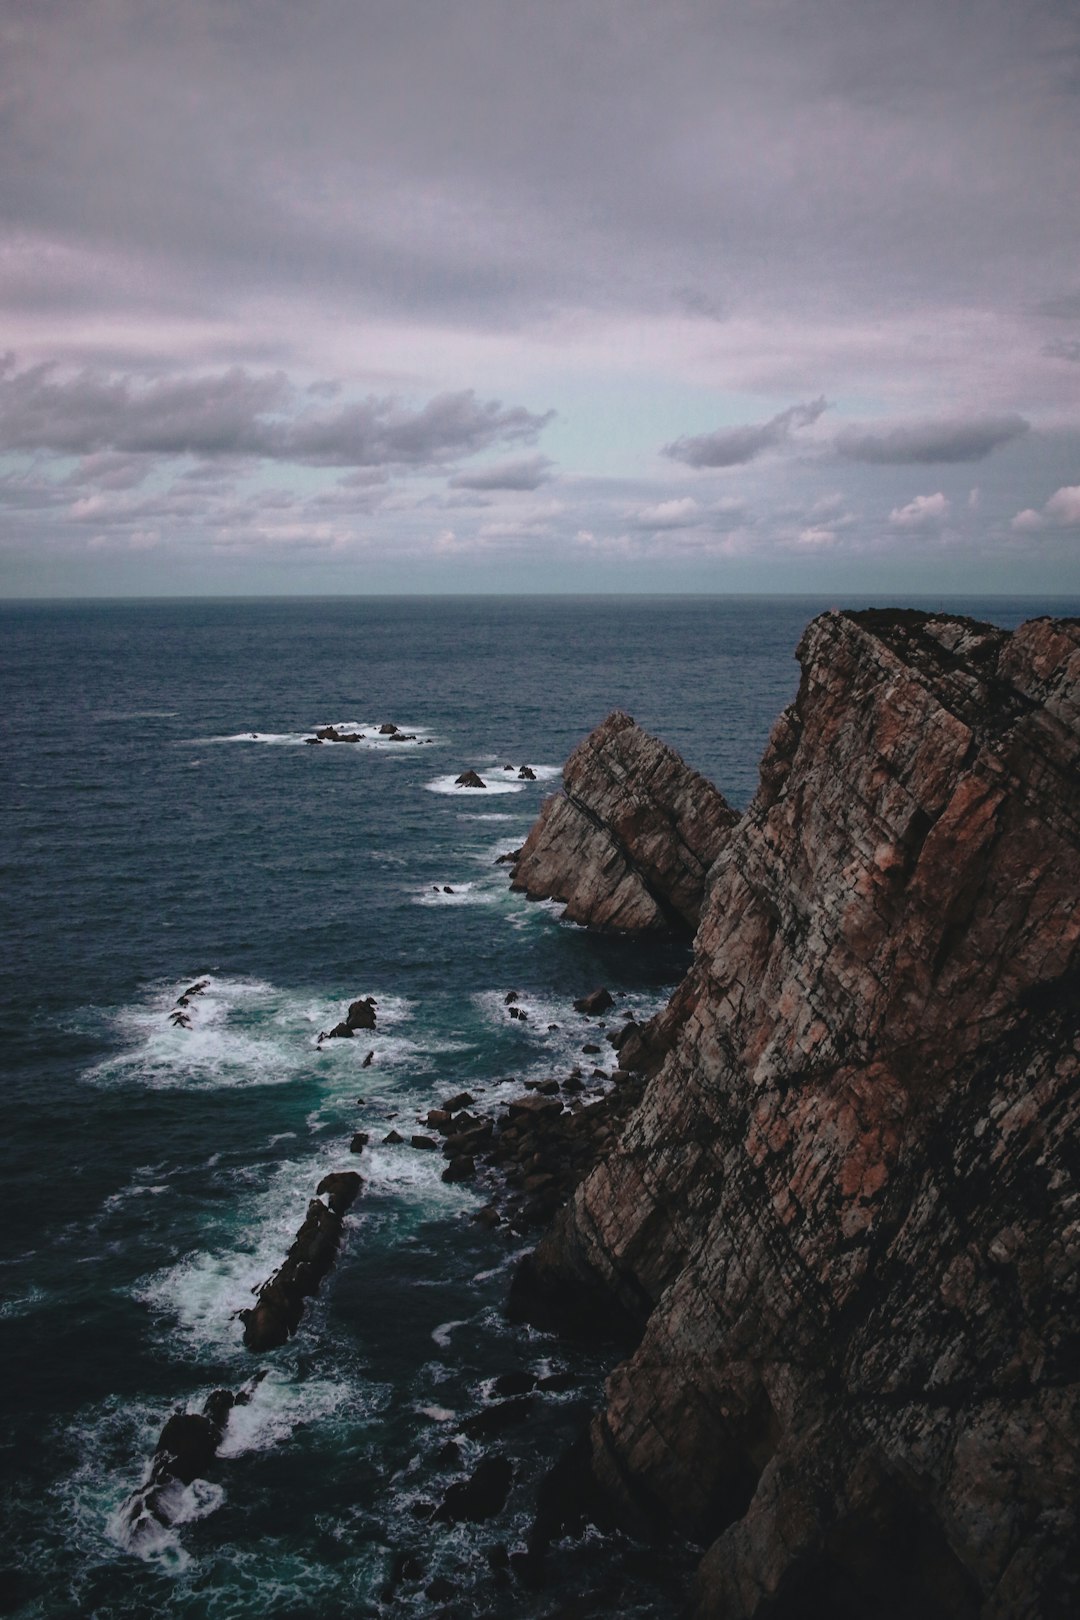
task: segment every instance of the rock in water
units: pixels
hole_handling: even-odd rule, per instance
[[[638,1319],[640,1346],[611,1376],[590,1444],[594,1477],[628,1522],[662,1521],[706,1544],[692,1611],[701,1620],[795,1620],[810,1613],[1038,1620],[1080,1612],[1080,1416],[1076,1133],[1080,1114],[1080,622],[1037,619],[1010,633],[943,614],[860,612],[823,615],[804,634],[800,694],[773,729],[756,798],[736,828],[723,832],[688,976],[658,1021],[660,1063],[621,1135],[582,1183],[533,1258],[538,1291],[576,1290]],[[636,734],[620,716],[574,754],[567,782],[573,795],[596,758],[610,763]],[[531,837],[533,869],[541,868],[556,816],[586,856],[595,832],[568,796]],[[614,765],[604,770],[605,824],[619,824]],[[630,804],[639,803],[636,771],[625,777]]]
[[[463,1521],[479,1522],[493,1517],[500,1512],[507,1498],[513,1479],[513,1469],[509,1460],[501,1456],[489,1456],[482,1459],[469,1479],[452,1484],[446,1492],[442,1503],[433,1516],[434,1520],[450,1525]]]
[[[374,1029],[376,1025],[376,1003],[373,997],[370,996],[357,1000],[350,1004],[345,1022],[351,1033],[361,1029]]]
[[[473,789],[486,789],[486,784],[475,770],[469,769],[459,775],[456,779],[455,786]]]
[[[717,789],[689,768],[672,748],[641,730],[629,716],[616,710],[572,752],[564,768],[564,793],[547,800],[523,847],[511,878],[511,887],[535,899],[552,898],[564,903],[568,919],[600,928],[643,934],[696,928],[704,893],[706,874],[724,846],[737,817]]]
[[[574,1001],[573,1006],[577,1011],[590,1016],[597,1015],[611,1008],[614,1004],[614,999],[606,987],[600,987],[587,995]]]

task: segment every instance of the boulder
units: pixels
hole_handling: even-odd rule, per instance
[[[563,770],[564,793],[546,800],[511,875],[511,887],[533,899],[550,898],[563,902],[567,919],[605,930],[640,934],[693,931],[699,919],[708,872],[723,849],[738,818],[718,790],[689,768],[672,748],[641,730],[628,715],[615,711],[570,756]]]
[[[456,779],[455,786],[472,789],[486,789],[486,784],[475,770],[469,769],[460,774]]]
[[[318,1196],[326,1194],[331,1210],[337,1214],[344,1214],[355,1201],[363,1187],[362,1177],[355,1171],[333,1172],[322,1178],[316,1190]],[[361,1147],[367,1142],[365,1137]]]
[[[474,1106],[474,1097],[466,1091],[455,1095],[445,1101],[441,1105],[442,1110],[449,1114],[453,1114],[461,1110]]]
[[[464,1521],[479,1522],[495,1517],[504,1507],[514,1477],[512,1465],[504,1456],[490,1456],[483,1458],[469,1478],[451,1485],[433,1516],[434,1520],[450,1525]]]
[[[356,1000],[350,1004],[345,1022],[351,1033],[363,1029],[374,1029],[376,1024],[376,1005],[375,999],[370,996]]]
[[[441,1178],[444,1183],[457,1183],[470,1180],[475,1177],[475,1160],[469,1155],[457,1155],[451,1159]]]
[[[614,999],[608,990],[604,987],[600,987],[585,996],[575,1000],[573,1004],[576,1011],[590,1016],[599,1014],[607,1010],[614,1005]]]

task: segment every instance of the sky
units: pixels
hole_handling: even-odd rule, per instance
[[[624,591],[1080,594],[1080,7],[1056,0],[391,0],[0,0],[0,593],[9,596]]]

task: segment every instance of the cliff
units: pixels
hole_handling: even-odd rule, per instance
[[[801,690],[772,730],[756,799],[737,825],[721,828],[689,975],[653,1028],[653,1074],[615,1145],[583,1181],[536,1253],[527,1282],[539,1304],[588,1296],[638,1320],[640,1344],[611,1377],[590,1437],[594,1479],[625,1520],[642,1528],[663,1524],[704,1546],[693,1605],[699,1620],[856,1615],[1048,1619],[1080,1612],[1078,1573],[1078,1074],[1080,1055],[1080,624],[1041,619],[1010,633],[954,617],[872,612],[827,614],[810,625],[800,646]],[[612,754],[627,743],[628,720],[615,715],[576,751],[567,770],[568,799],[547,808],[518,870],[523,884],[556,818],[576,817],[575,784],[590,779],[589,750],[599,748],[606,799],[583,807],[623,828]],[[624,877],[604,905],[579,904],[583,918],[655,917]],[[583,814],[582,859],[603,833]],[[571,894],[588,896],[595,884],[585,872]]]
[[[564,902],[567,919],[594,927],[640,934],[694,929],[698,923],[707,873],[737,818],[720,793],[686,764],[673,749],[641,730],[629,716],[617,711],[610,714],[570,756],[564,768],[564,793],[548,799],[516,861],[511,886],[535,899],[551,898]]]

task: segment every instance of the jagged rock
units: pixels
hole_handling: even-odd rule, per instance
[[[639,1348],[612,1373],[589,1447],[594,1478],[625,1520],[642,1528],[665,1522],[708,1544],[692,1606],[699,1620],[791,1620],[812,1613],[1034,1620],[1076,1612],[1080,1581],[1077,1259],[1075,1134],[1080,1121],[1080,622],[1035,620],[1012,634],[945,614],[828,613],[804,635],[800,695],[773,728],[755,801],[727,840],[713,871],[690,974],[648,1032],[654,1073],[625,1129],[579,1188],[515,1286],[517,1311],[533,1320],[569,1301],[636,1320]]]
[[[597,1015],[605,1011],[614,1005],[614,999],[605,987],[600,987],[587,995],[574,1001],[573,1005],[575,1010],[586,1015]]]
[[[525,780],[534,781],[537,779],[535,771],[527,765],[522,765],[518,771],[518,780]]]
[[[281,1267],[256,1290],[256,1305],[237,1313],[244,1327],[244,1345],[249,1351],[260,1352],[280,1347],[294,1333],[302,1317],[304,1300],[316,1294],[322,1279],[334,1263],[342,1235],[343,1217],[358,1195],[364,1182],[356,1171],[332,1172],[319,1181],[316,1197],[309,1202],[307,1212]],[[320,1202],[325,1193],[329,1203]]]
[[[471,1180],[475,1175],[475,1161],[470,1155],[460,1154],[451,1159],[441,1178],[444,1183],[454,1183]]]
[[[374,1029],[376,1025],[376,1008],[377,1004],[373,998],[369,996],[358,1000],[350,1004],[345,1022],[350,1031],[354,1032],[361,1029]]]
[[[451,1524],[463,1521],[479,1522],[493,1517],[500,1512],[506,1501],[513,1479],[513,1467],[506,1457],[496,1456],[483,1458],[469,1479],[457,1482],[449,1487],[441,1504],[433,1516],[436,1521]]]
[[[686,765],[673,749],[642,731],[628,715],[615,710],[572,752],[563,769],[564,792],[546,801],[511,874],[511,887],[533,899],[550,898],[563,902],[567,919],[600,928],[641,934],[696,928],[705,889],[706,874],[720,853],[737,818],[720,793]]]
[[[393,1128],[383,1139],[384,1145],[400,1145],[404,1143],[404,1137]]]
[[[356,743],[363,739],[361,733],[346,733],[338,731],[334,725],[316,729],[314,739],[307,739],[322,743],[326,742],[339,743]]]
[[[379,725],[379,734],[383,736],[393,736],[400,730],[396,724],[387,722]]]
[[[442,1110],[451,1115],[459,1111],[474,1106],[474,1097],[469,1092],[462,1092],[444,1101],[441,1105]]]
[[[520,848],[516,850],[506,852],[497,857],[494,864],[507,864],[512,865],[516,864],[520,857],[521,852]]]
[[[362,1177],[355,1171],[332,1172],[321,1179],[316,1189],[317,1196],[326,1195],[331,1210],[337,1214],[344,1214],[355,1201],[362,1189],[363,1183]]]
[[[460,774],[456,779],[455,786],[473,789],[486,789],[486,784],[476,771],[470,769]]]

